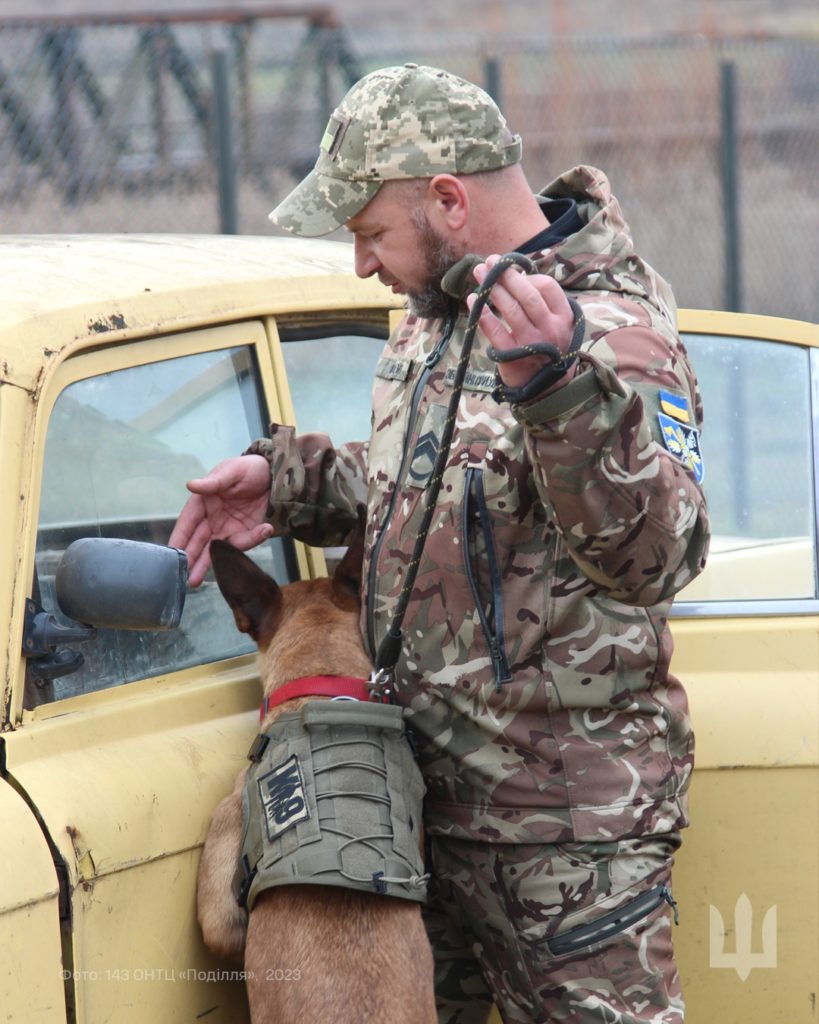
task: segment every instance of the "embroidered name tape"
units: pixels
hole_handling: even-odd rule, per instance
[[[294,754],[287,760],[278,765],[274,769],[258,779],[259,792],[266,823],[268,838],[272,841],[288,829],[300,822],[309,819],[310,813],[304,790],[304,784],[298,757]]]
[[[411,371],[412,365],[412,360],[404,360],[396,358],[382,357],[378,362],[376,368],[375,375],[381,379],[406,381]]]
[[[463,386],[464,390],[480,392],[491,392],[495,390],[498,382],[494,370],[490,371],[479,371],[467,370],[464,380]],[[444,382],[446,386],[453,387],[457,370],[452,366],[445,374]]]

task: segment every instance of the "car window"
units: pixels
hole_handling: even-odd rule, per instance
[[[294,331],[281,331],[282,349],[298,428],[300,432],[323,432],[328,434],[335,444],[369,440],[371,421],[371,394],[376,365],[386,338],[386,324],[383,332],[374,327],[369,334],[338,333],[328,324],[326,335],[306,337]]]
[[[251,348],[235,347],[135,366],[76,381],[61,392],[52,410],[47,433],[36,556],[36,580],[41,605],[61,620],[54,590],[55,572],[62,553],[74,539],[91,536],[107,536],[164,544],[188,495],[185,480],[204,474],[213,463],[242,451],[251,440],[263,434],[266,417]],[[166,633],[100,629],[94,640],[79,647],[85,663],[75,672],[52,680],[40,678],[42,667],[35,659],[28,662],[27,706],[161,674],[253,650],[254,644],[236,629],[231,613],[210,576],[198,591],[189,590],[180,627]],[[280,580],[292,578],[282,541],[277,540],[256,550],[256,558]]]
[[[699,379],[705,412],[702,439],[705,468],[704,484],[712,524],[712,540],[707,570],[679,595],[679,600],[729,601],[807,599],[817,597],[815,518],[809,352],[800,346],[752,339],[690,334],[684,338]]]
[[[372,326],[355,334],[349,333],[350,328],[327,326],[305,330],[280,330],[280,337],[297,427],[300,432],[324,432],[337,445],[352,441],[367,441],[371,431],[371,392],[376,366],[387,336],[386,317],[383,328]],[[343,556],[345,547],[324,548],[325,561],[328,573],[332,573]]]

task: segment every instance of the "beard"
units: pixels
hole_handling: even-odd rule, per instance
[[[410,213],[410,218],[416,230],[426,270],[423,282],[420,288],[407,291],[409,311],[420,318],[437,318],[447,316],[455,299],[441,289],[441,280],[445,274],[461,257],[452,244],[436,233],[422,209],[415,209]]]

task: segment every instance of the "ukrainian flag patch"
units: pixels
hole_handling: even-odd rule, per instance
[[[699,430],[692,426],[660,411],[658,415],[663,443],[667,450],[681,462],[694,476],[698,483],[702,483],[704,476],[704,464],[701,451]]]
[[[683,423],[690,423],[691,419],[688,400],[684,395],[661,389],[659,392],[659,403],[661,412]]]

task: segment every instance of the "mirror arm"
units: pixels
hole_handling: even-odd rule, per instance
[[[67,626],[58,623],[55,617],[29,598],[26,602],[23,642],[23,656],[30,658],[40,658],[52,655],[58,644],[87,642],[95,636],[96,630],[92,627],[76,624]]]

